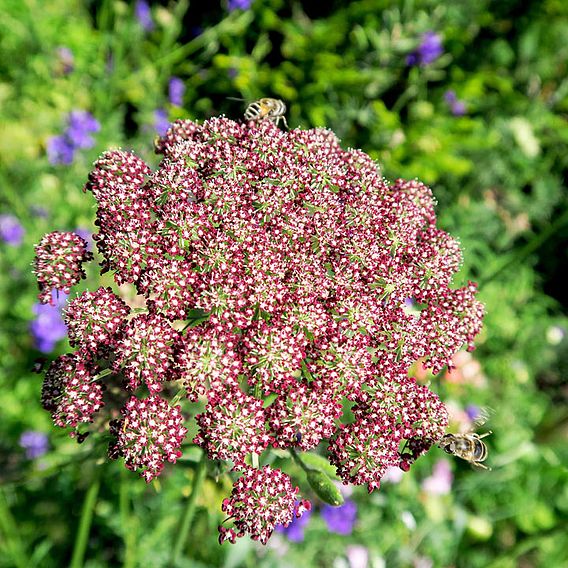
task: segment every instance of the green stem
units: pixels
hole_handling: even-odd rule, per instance
[[[125,468],[121,468],[121,474],[119,500],[121,523],[123,534],[124,547],[123,568],[133,568],[136,564],[136,542],[137,520],[134,516],[130,514],[130,508],[129,483],[128,470]]]
[[[169,566],[174,567],[181,554],[182,548],[187,541],[189,532],[194,515],[197,499],[206,476],[206,469],[207,457],[205,451],[198,465],[194,475],[191,494],[188,498],[179,529],[176,541],[172,553]]]
[[[16,568],[25,568],[30,565],[26,557],[17,526],[15,521],[11,513],[3,491],[0,489],[0,533],[3,537],[0,541],[2,545],[0,550],[3,548],[7,550],[6,559],[10,558]]]
[[[100,487],[100,473],[101,468],[97,468],[90,486],[87,491],[83,504],[79,526],[76,537],[71,561],[70,568],[82,568],[86,549],[96,501]]]
[[[304,463],[299,456],[294,448],[290,448],[289,451],[294,461],[302,468],[304,472],[309,473],[307,472],[311,471],[313,470],[304,464]]]

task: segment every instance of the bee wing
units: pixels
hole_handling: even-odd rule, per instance
[[[481,407],[479,414],[472,423],[472,429],[475,430],[479,428],[485,424],[495,412],[493,408],[487,407]]]
[[[469,462],[472,469],[476,470],[477,471],[491,471],[491,468],[487,466],[480,462]]]

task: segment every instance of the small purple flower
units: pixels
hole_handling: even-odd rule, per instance
[[[443,53],[442,40],[440,35],[432,31],[428,31],[422,34],[421,42],[417,49],[407,56],[407,60],[406,61],[408,65],[420,65],[424,66],[428,65],[437,59]]]
[[[168,118],[168,112],[164,109],[158,109],[154,111],[154,127],[157,133],[161,136],[165,135],[170,126],[170,122]]]
[[[0,217],[0,239],[12,246],[17,246],[21,244],[25,231],[24,229],[16,217],[10,214],[2,214]]]
[[[135,16],[138,21],[142,27],[146,32],[152,32],[155,26],[153,21],[150,7],[147,1],[143,0],[137,0],[135,7]]]
[[[171,104],[177,106],[181,107],[183,104],[183,98],[185,90],[185,85],[183,81],[178,77],[172,76],[169,81],[169,100]]]
[[[53,165],[61,164],[62,165],[70,165],[73,161],[75,153],[75,149],[65,135],[61,135],[57,136],[49,137],[47,144],[47,153],[49,162]]]
[[[94,140],[89,134],[100,131],[100,123],[94,118],[92,114],[86,111],[74,110],[69,114],[68,123],[68,127],[65,134],[67,138],[75,148],[91,148],[94,144]]]
[[[74,58],[73,53],[69,47],[61,46],[57,48],[56,52],[60,68],[60,72],[65,75],[71,73],[74,69]]]
[[[30,323],[30,330],[32,334],[36,348],[43,353],[50,353],[54,348],[57,342],[67,336],[67,328],[63,320],[61,311],[67,300],[67,294],[53,290],[52,297],[55,305],[35,303],[33,309],[36,318]]]
[[[145,31],[150,32],[154,29],[154,21],[152,18],[152,13],[150,9],[150,6],[146,0],[137,0],[136,5],[134,8],[134,14],[139,23]]]
[[[275,528],[276,531],[282,533],[286,536],[289,541],[294,542],[302,542],[304,539],[304,527],[308,524],[311,514],[311,510],[306,510],[300,518],[294,517],[292,521],[286,528],[281,525],[277,525]]]
[[[93,243],[92,234],[88,229],[82,228],[76,228],[73,232],[78,235],[86,241],[87,245],[87,251],[93,252]]]
[[[450,492],[452,484],[453,476],[449,462],[446,460],[439,460],[434,466],[434,470],[432,475],[424,480],[422,484],[422,489],[428,493],[435,495],[445,495]]]
[[[34,431],[26,431],[22,433],[18,444],[25,450],[26,456],[29,459],[36,459],[42,456],[48,451],[49,445],[48,437],[45,433]]]
[[[480,416],[481,412],[479,406],[469,404],[465,409],[467,415],[469,419],[473,421],[474,420]]]
[[[228,3],[227,7],[229,12],[236,10],[234,9],[248,10],[252,4],[252,0],[228,0]]]
[[[350,500],[346,500],[343,505],[339,507],[335,507],[328,505],[324,505],[321,510],[321,516],[326,523],[329,531],[344,535],[348,535],[352,533],[357,516],[357,507],[354,501]]]
[[[444,95],[444,99],[449,106],[451,111],[454,116],[463,116],[466,112],[466,106],[464,102],[457,99],[456,93],[452,90],[448,90]]]
[[[100,124],[89,111],[75,110],[68,115],[67,121],[68,125],[66,131],[61,135],[51,137],[47,143],[47,152],[50,163],[68,165],[72,163],[77,149],[82,149],[91,148],[94,144],[94,140],[89,134],[100,131]]]

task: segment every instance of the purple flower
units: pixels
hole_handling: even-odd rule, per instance
[[[422,34],[421,42],[417,49],[408,56],[406,61],[408,65],[420,65],[425,66],[433,62],[443,53],[442,40],[440,35],[432,31],[429,31]]]
[[[451,489],[453,477],[449,462],[446,460],[439,460],[434,466],[434,470],[432,475],[424,480],[422,484],[422,489],[428,493],[435,495],[445,495],[449,493]]]
[[[150,32],[154,29],[155,26],[153,21],[150,7],[147,1],[143,0],[137,0],[135,7],[135,16],[138,21],[142,27],[145,31]]]
[[[49,137],[47,144],[47,153],[49,162],[54,165],[60,164],[63,165],[69,165],[73,162],[75,151],[75,149],[65,135],[61,135],[57,136]]]
[[[172,76],[169,81],[169,99],[170,103],[176,106],[183,106],[183,98],[185,90],[185,86],[183,81],[178,77]]]
[[[252,0],[228,0],[228,4],[227,7],[230,12],[236,9],[247,10],[249,9],[252,3]]]
[[[89,134],[100,131],[100,123],[94,118],[92,114],[86,111],[76,110],[69,113],[68,123],[69,125],[65,134],[70,143],[76,148],[91,148],[94,144],[94,140]]]
[[[469,419],[473,421],[474,420],[481,414],[480,409],[478,406],[474,405],[468,405],[465,410],[467,415]]]
[[[48,353],[53,350],[57,342],[67,336],[67,328],[62,317],[61,308],[66,304],[67,296],[66,294],[52,290],[52,298],[55,305],[37,303],[32,307],[36,317],[30,324],[30,329],[33,336],[35,345],[38,350],[44,353]]]
[[[68,165],[72,163],[75,155],[75,150],[90,148],[94,145],[94,140],[89,134],[100,131],[100,125],[90,112],[79,110],[74,110],[68,116],[67,120],[68,124],[67,128],[63,134],[58,136],[54,136],[49,139],[47,145],[47,152],[50,163]]]
[[[17,246],[21,244],[25,231],[24,229],[16,217],[10,214],[2,214],[0,217],[0,239],[12,246]]]
[[[290,542],[302,542],[304,539],[304,527],[308,524],[312,510],[306,510],[300,518],[294,517],[290,524],[286,528],[282,525],[276,525],[275,530],[284,534]]]
[[[45,433],[34,431],[26,431],[22,433],[18,444],[25,450],[26,456],[29,460],[38,458],[45,454],[48,450],[49,446],[48,437]]]
[[[57,48],[56,52],[61,73],[65,75],[71,73],[74,69],[74,57],[72,52],[69,48],[64,46],[61,46]]]
[[[452,90],[448,90],[444,95],[444,99],[449,106],[453,115],[456,116],[463,116],[466,112],[466,107],[464,102],[457,99],[456,93]]]
[[[326,523],[329,530],[338,534],[345,535],[351,534],[357,517],[357,507],[354,501],[350,500],[346,500],[343,505],[339,507],[335,507],[328,505],[323,505],[321,512],[322,517]]]
[[[93,248],[93,243],[92,234],[88,229],[82,228],[76,228],[73,232],[77,235],[78,235],[86,241],[87,245],[87,251],[88,251],[92,252]]]
[[[154,127],[157,133],[161,136],[165,135],[170,126],[170,122],[168,118],[168,112],[164,109],[158,109],[154,111]]]

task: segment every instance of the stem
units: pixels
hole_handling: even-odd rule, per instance
[[[1,540],[2,546],[7,552],[7,557],[11,559],[17,568],[25,568],[30,565],[25,554],[17,527],[16,523],[11,513],[3,491],[0,489],[0,529],[3,536]]]
[[[170,564],[171,568],[175,566],[180,555],[183,547],[188,538],[189,531],[191,527],[191,523],[194,516],[197,499],[206,476],[206,467],[207,457],[205,452],[203,452],[201,460],[198,465],[194,475],[191,493],[187,500],[186,506],[181,521],[176,541],[171,555]]]
[[[100,486],[100,478],[101,468],[97,468],[95,475],[87,491],[83,505],[79,526],[75,540],[74,548],[70,568],[82,568],[94,511],[94,509]]]
[[[119,497],[119,502],[121,522],[123,534],[124,548],[123,568],[133,568],[136,564],[136,537],[137,525],[136,518],[130,514],[130,501],[128,489],[129,486],[126,468],[121,468],[120,490]]]
[[[293,459],[303,470],[306,473],[312,470],[312,469],[305,465],[298,454],[294,448],[289,448],[289,451]]]
[[[172,399],[170,405],[172,407],[176,405],[181,399],[184,395],[185,394],[185,390],[184,389],[180,389]]]

